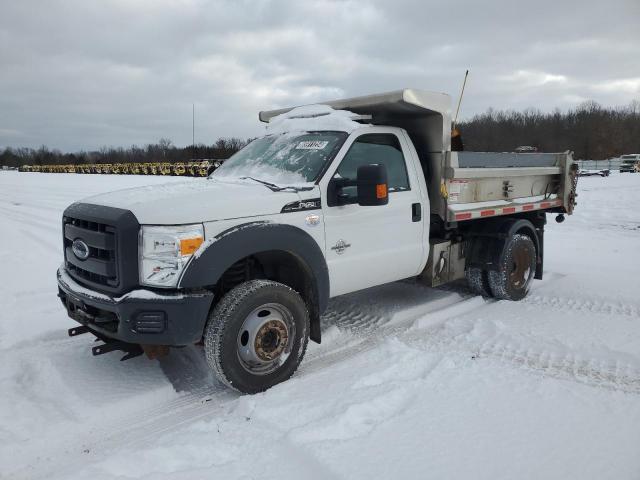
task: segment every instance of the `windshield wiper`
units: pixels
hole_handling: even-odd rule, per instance
[[[300,191],[309,190],[314,187],[305,187],[283,186],[279,186],[273,183],[272,183],[252,177],[248,176],[243,177],[238,177],[241,179],[249,179],[262,184],[273,191],[276,192],[287,190]]]
[[[266,186],[273,191],[280,191],[287,187],[281,187],[275,184],[258,179],[249,176],[245,176],[243,177],[238,177],[241,179],[249,179],[262,184]]]

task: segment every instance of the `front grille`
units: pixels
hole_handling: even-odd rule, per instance
[[[66,270],[75,280],[92,290],[114,296],[123,294],[139,286],[138,271],[138,246],[140,225],[132,211],[114,207],[81,202],[77,202],[69,206],[63,213],[63,228],[64,254]],[[81,239],[86,245],[79,245],[88,256],[84,261],[74,254],[72,246],[75,239]]]
[[[117,255],[117,232],[114,226],[73,217],[65,216],[63,220],[65,261],[68,272],[77,279],[111,287],[117,287],[119,283]],[[82,240],[89,248],[89,257],[83,260],[77,257],[72,250],[72,244],[77,239]]]

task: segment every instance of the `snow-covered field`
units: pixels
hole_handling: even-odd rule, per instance
[[[558,226],[550,216],[546,237],[545,280],[537,281],[529,297],[520,303],[487,301],[470,295],[463,287],[435,289],[404,281],[333,300],[324,320],[323,345],[312,344],[295,378],[263,394],[243,397],[224,389],[209,373],[201,351],[196,347],[176,351],[160,362],[139,358],[120,363],[118,353],[92,358],[89,336],[67,337],[66,330],[73,325],[56,297],[55,269],[61,262],[61,212],[72,201],[91,194],[131,186],[176,180],[156,177],[99,176],[0,172],[0,478],[94,479],[119,478],[180,479],[289,478],[580,479],[639,479],[640,471],[640,175],[580,178],[577,213]]]

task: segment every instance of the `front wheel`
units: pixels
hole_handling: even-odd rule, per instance
[[[290,378],[296,370],[304,355],[308,341],[310,320],[307,308],[299,294],[284,284],[267,280],[252,280],[239,285],[225,295],[211,313],[205,331],[204,340],[207,362],[222,382],[239,392],[251,394],[263,391]]]

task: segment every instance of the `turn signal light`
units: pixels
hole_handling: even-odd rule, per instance
[[[387,197],[387,184],[377,184],[376,187],[376,196],[378,199],[382,199]]]
[[[194,238],[188,238],[180,240],[180,251],[181,255],[190,255],[194,253],[200,246],[203,242],[203,237],[196,237]]]

